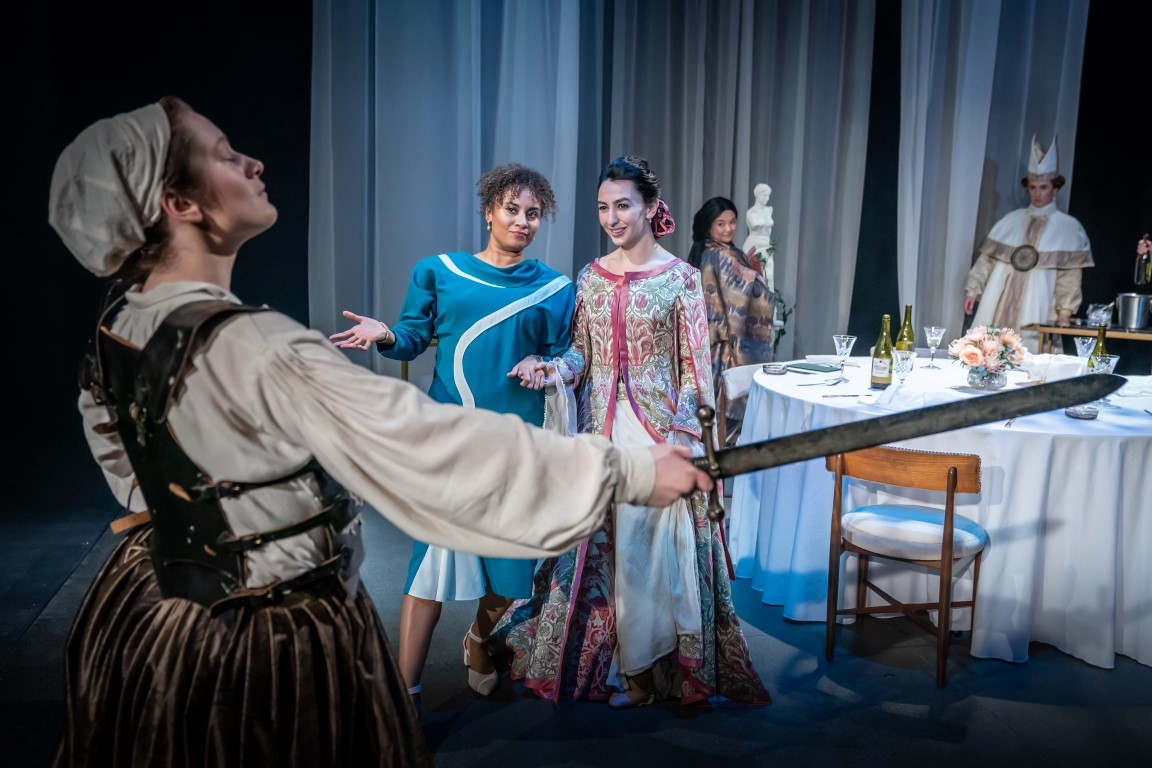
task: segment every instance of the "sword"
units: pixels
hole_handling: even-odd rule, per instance
[[[1126,383],[1126,378],[1113,374],[1090,374],[1072,378],[853,422],[826,428],[724,449],[715,449],[709,436],[705,441],[705,455],[692,459],[696,466],[707,473],[715,480],[816,458],[874,447],[885,444],[1028,415],[1098,400],[1117,390]],[[710,406],[702,406],[697,412],[705,434],[711,436],[715,413]],[[714,491],[710,496],[708,516],[714,520],[722,520],[724,510]]]

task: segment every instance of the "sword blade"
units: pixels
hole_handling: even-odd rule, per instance
[[[714,466],[707,456],[695,458],[693,463],[716,478],[728,477],[821,457],[1028,415],[1098,400],[1122,387],[1127,382],[1124,377],[1113,374],[1091,374],[1078,377],[867,419],[827,428],[715,451]]]

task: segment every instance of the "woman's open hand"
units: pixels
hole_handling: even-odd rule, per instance
[[[360,349],[367,350],[379,340],[389,345],[395,344],[395,335],[386,324],[372,318],[358,315],[347,310],[342,313],[344,317],[357,323],[353,327],[345,331],[333,334],[329,337],[337,347],[345,349]]]

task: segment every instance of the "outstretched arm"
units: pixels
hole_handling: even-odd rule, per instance
[[[261,375],[250,378],[257,396],[244,399],[259,404],[252,420],[289,445],[305,446],[332,475],[409,535],[438,545],[498,557],[536,557],[563,552],[597,529],[610,502],[663,505],[681,495],[711,487],[711,482],[684,454],[669,447],[621,448],[599,435],[562,436],[524,423],[517,416],[436,403],[411,385],[367,371],[317,342],[302,334],[264,355]],[[211,352],[228,354],[216,343]]]
[[[358,315],[345,309],[342,314],[346,318],[356,323],[353,327],[347,330],[333,334],[329,337],[337,347],[345,349],[360,349],[367,350],[374,344],[379,342],[388,347],[392,346],[396,339],[395,335],[386,324],[373,318]]]

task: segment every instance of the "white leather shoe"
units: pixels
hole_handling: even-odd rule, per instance
[[[483,696],[487,696],[494,692],[498,686],[500,681],[499,673],[495,670],[488,673],[477,672],[471,668],[468,640],[471,639],[479,644],[487,643],[488,638],[482,638],[473,633],[471,624],[463,643],[464,651],[464,663],[468,668],[468,683],[470,688]]]

